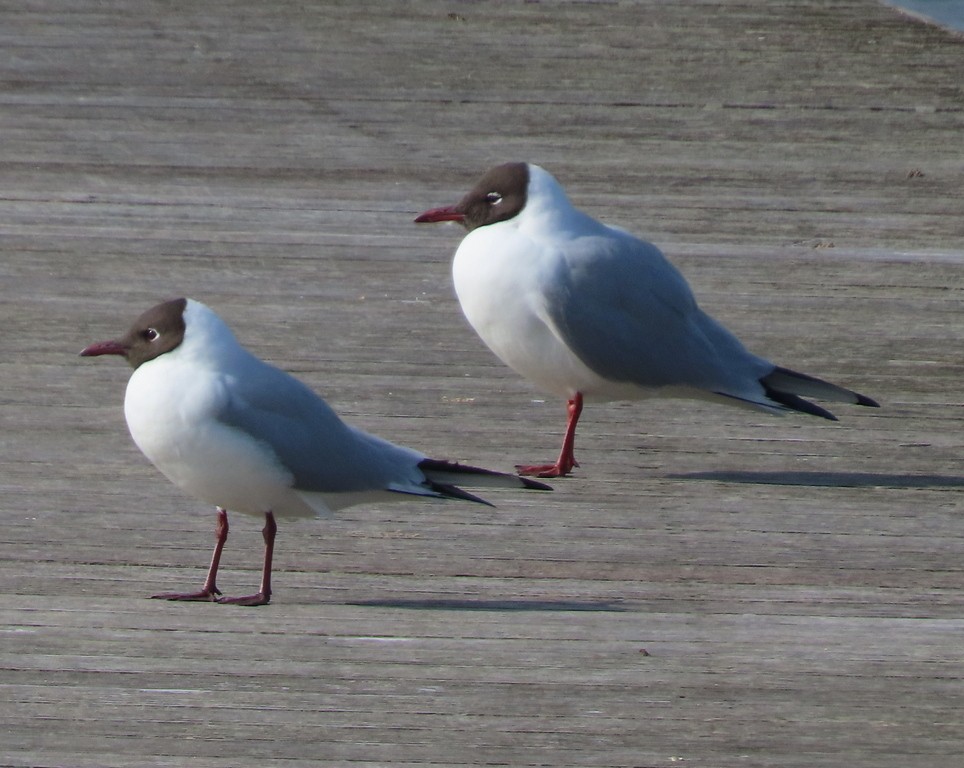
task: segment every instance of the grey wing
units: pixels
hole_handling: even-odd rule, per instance
[[[294,477],[294,489],[307,492],[338,493],[384,490],[394,483],[421,479],[417,464],[424,457],[417,452],[394,444],[345,424],[328,404],[304,384],[281,370],[252,358],[259,366],[247,366],[244,376],[233,379],[223,408],[217,417],[220,422],[241,430],[270,447],[279,461]]]
[[[561,337],[587,366],[606,379],[634,383],[645,387],[688,386],[717,391],[740,389],[774,368],[770,363],[749,353],[734,335],[699,308],[685,279],[655,246],[615,230],[616,238],[588,238],[577,243],[547,291],[545,312]]]

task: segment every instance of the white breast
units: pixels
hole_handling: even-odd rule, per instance
[[[271,450],[241,431],[218,422],[215,417],[227,395],[224,377],[210,370],[180,361],[176,355],[168,354],[140,366],[131,377],[125,399],[125,413],[129,429],[137,446],[160,471],[184,491],[210,504],[249,514],[260,514],[270,510],[281,516],[313,516],[316,512],[291,489],[292,477],[279,463]]]
[[[554,328],[545,310],[546,300],[545,288],[561,265],[559,256],[549,248],[539,248],[528,238],[521,236],[510,221],[475,229],[464,238],[453,260],[453,279],[462,310],[471,325],[491,350],[507,365],[542,389],[564,398],[570,398],[578,391],[590,398],[596,393],[613,388],[615,383],[604,380],[588,368],[573,354]]]

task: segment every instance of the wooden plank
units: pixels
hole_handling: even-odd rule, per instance
[[[875,3],[761,2],[322,3],[91,3],[36,0],[0,9],[0,373],[3,425],[0,434],[0,766],[487,766],[949,766],[963,753],[961,662],[964,316],[964,231],[961,227],[964,41]],[[263,610],[146,601],[151,591],[199,584],[211,545],[213,514],[169,485],[129,443],[121,408],[126,370],[74,357],[83,344],[115,334],[155,299],[186,293],[213,305],[252,349],[311,383],[352,423],[435,454],[502,468],[555,453],[563,407],[500,366],[461,320],[447,271],[460,231],[412,225],[418,210],[455,200],[490,163],[529,158],[556,173],[579,206],[658,242],[689,277],[702,303],[762,354],[879,397],[880,412],[841,408],[839,425],[670,401],[588,406],[577,445],[583,467],[552,494],[492,493],[496,511],[455,504],[354,507],[334,521],[281,526],[274,603]],[[236,594],[257,582],[261,523],[234,515],[221,585]]]

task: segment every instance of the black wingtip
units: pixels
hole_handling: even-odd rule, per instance
[[[871,398],[849,389],[831,383],[818,378],[783,367],[777,366],[768,374],[759,380],[764,387],[768,397],[792,409],[811,413],[811,410],[798,408],[799,403],[784,402],[773,393],[781,393],[788,396],[801,396],[878,408],[879,404]]]
[[[431,481],[429,480],[426,485],[433,491],[446,498],[453,498],[482,504],[493,508],[495,505],[488,501],[480,497],[470,493],[461,488],[450,484]]]
[[[782,391],[772,389],[761,380],[761,383],[764,383],[766,396],[770,399],[792,410],[816,416],[833,421],[838,421],[838,419],[833,413],[809,401],[794,394]]]
[[[491,478],[496,482],[484,483],[486,485],[498,485],[504,487],[510,487],[513,482],[518,482],[521,487],[532,490],[552,491],[552,487],[546,484],[528,478],[487,469],[461,463],[429,458],[424,458],[417,466],[424,472],[440,472],[466,476],[465,483],[471,485],[471,478]]]
[[[536,481],[526,477],[518,476],[518,478],[522,483],[525,488],[534,490],[549,491],[553,490],[552,486],[541,482]]]

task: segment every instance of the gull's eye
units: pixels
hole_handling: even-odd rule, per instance
[[[491,205],[495,205],[501,202],[503,198],[501,194],[497,192],[493,191],[486,194],[484,199],[487,203]]]
[[[153,342],[157,340],[160,336],[159,332],[155,328],[151,327],[142,332],[142,336],[145,340],[149,342]]]

